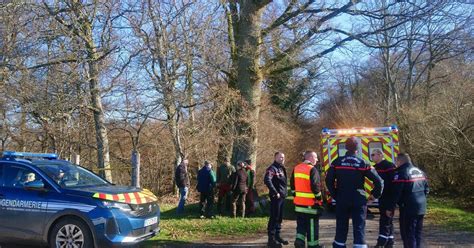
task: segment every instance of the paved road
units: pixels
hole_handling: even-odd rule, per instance
[[[442,230],[438,227],[425,223],[424,231],[425,243],[425,247],[459,247],[463,248],[474,247],[474,234],[467,232],[458,232]],[[155,247],[241,247],[266,247],[267,237],[265,233],[261,233],[251,237],[227,240],[218,239],[214,240],[207,240],[202,242],[165,244]],[[332,243],[335,233],[335,215],[328,213],[320,219],[320,243],[328,247],[332,247]],[[368,218],[366,225],[366,241],[370,247],[375,245],[378,234],[378,214]],[[284,220],[282,232],[282,236],[290,241],[290,245],[285,247],[293,247],[293,242],[295,237],[296,223],[294,220]],[[402,247],[398,230],[398,219],[395,219],[395,224],[396,234],[395,232],[396,242],[395,247]],[[352,229],[350,226],[347,244],[348,247],[352,247],[353,238],[352,237]]]

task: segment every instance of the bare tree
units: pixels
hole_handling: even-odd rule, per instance
[[[231,70],[228,71],[230,86],[239,89],[242,99],[242,103],[239,109],[240,120],[236,125],[240,138],[234,141],[233,150],[233,161],[249,158],[256,160],[256,149],[258,142],[258,124],[262,83],[269,75],[285,72],[305,65],[334,51],[348,42],[353,40],[357,40],[366,44],[367,37],[397,27],[411,18],[413,13],[407,8],[388,25],[382,28],[358,30],[351,27],[337,27],[333,22],[342,16],[349,16],[353,18],[366,18],[383,19],[387,13],[386,9],[397,8],[400,4],[396,2],[390,3],[383,7],[376,7],[362,4],[357,8],[358,1],[339,1],[331,4],[310,0],[308,1],[289,1],[278,16],[264,25],[264,15],[271,1],[229,1],[224,4],[228,25],[229,35],[230,57],[232,64]],[[289,34],[287,41],[276,51],[269,52],[267,58],[262,58],[262,50],[267,43],[271,43],[271,33],[283,30]],[[422,4],[417,10],[425,10],[430,8],[428,4]],[[305,49],[312,52],[302,53]],[[318,47],[309,45],[318,43]],[[272,48],[271,44],[267,47]]]

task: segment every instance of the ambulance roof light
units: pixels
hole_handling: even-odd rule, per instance
[[[8,151],[4,151],[3,153],[3,157],[14,158],[22,157],[33,158],[41,158],[51,160],[58,159],[58,155],[54,153],[38,153],[24,152]]]
[[[323,134],[329,134],[329,129],[327,128],[323,128],[322,131]]]
[[[393,126],[392,124],[390,128],[392,128],[390,129],[394,131],[398,130],[398,129],[397,125],[393,124]]]

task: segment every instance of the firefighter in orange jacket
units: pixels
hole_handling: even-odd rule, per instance
[[[321,182],[318,170],[315,166],[318,160],[317,154],[312,151],[306,151],[304,154],[304,162],[299,164],[295,167],[290,180],[291,189],[294,191],[294,198],[295,210],[297,217],[297,230],[294,246],[298,248],[306,246],[306,239],[309,248],[316,247],[323,247],[319,245],[319,217],[321,214],[322,209],[321,188]]]

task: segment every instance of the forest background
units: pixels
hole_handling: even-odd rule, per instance
[[[227,158],[234,162],[249,158],[256,162],[257,177],[262,179],[265,168],[272,162],[275,150],[287,154],[286,166],[290,169],[299,161],[304,150],[320,150],[319,137],[322,128],[368,127],[398,125],[402,150],[411,154],[415,163],[428,173],[433,193],[459,199],[467,206],[474,206],[474,148],[473,5],[471,1],[419,0],[393,1],[235,0],[207,1],[176,0],[44,1],[3,1],[0,5],[0,131],[1,150],[54,152],[69,160],[80,160],[80,164],[99,173],[112,183],[131,184],[131,155],[140,153],[142,186],[162,197],[174,193],[173,175],[175,166],[185,157],[189,158],[192,178],[205,159],[217,165]],[[263,191],[263,180],[257,180],[257,186]]]

